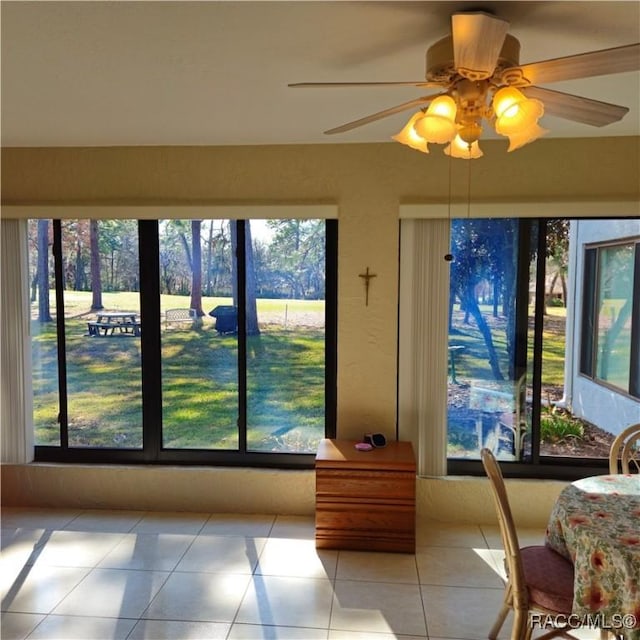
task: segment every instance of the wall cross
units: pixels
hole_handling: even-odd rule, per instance
[[[369,267],[367,267],[365,273],[359,274],[359,278],[363,278],[365,286],[365,305],[368,306],[369,292],[370,280],[378,275],[377,274],[373,274],[369,272]]]

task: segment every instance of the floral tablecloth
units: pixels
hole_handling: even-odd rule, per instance
[[[574,598],[573,613],[601,626],[610,625],[631,640],[640,640],[640,475],[604,475],[579,480],[563,489],[553,509],[547,529],[546,544],[573,561],[575,570]]]

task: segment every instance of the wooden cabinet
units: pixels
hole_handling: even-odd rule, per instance
[[[415,502],[416,468],[412,445],[408,442],[389,442],[385,447],[363,452],[354,449],[355,441],[323,439],[320,444],[316,458],[316,547],[327,549],[347,549],[404,552],[414,553],[415,549]]]

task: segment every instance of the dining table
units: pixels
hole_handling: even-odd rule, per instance
[[[562,489],[551,512],[546,533],[546,544],[574,563],[574,590],[573,613],[576,620],[583,620],[588,625],[610,630],[626,640],[640,640],[640,474],[616,474],[589,477],[572,482]]]

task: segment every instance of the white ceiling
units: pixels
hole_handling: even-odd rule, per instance
[[[289,89],[287,83],[305,81],[388,81],[424,79],[424,53],[430,44],[449,33],[451,12],[480,7],[510,21],[510,33],[521,41],[521,64],[640,41],[640,3],[636,1],[612,2],[315,2],[225,1],[209,2],[99,1],[75,2],[3,0],[1,4],[2,146],[216,145],[386,141],[402,127],[412,111],[387,118],[344,134],[325,136],[322,131],[427,93],[415,88],[341,89]],[[640,73],[634,72],[553,84],[548,87],[627,106],[631,109],[621,122],[599,129],[548,116],[541,121],[553,137],[640,135]]]

